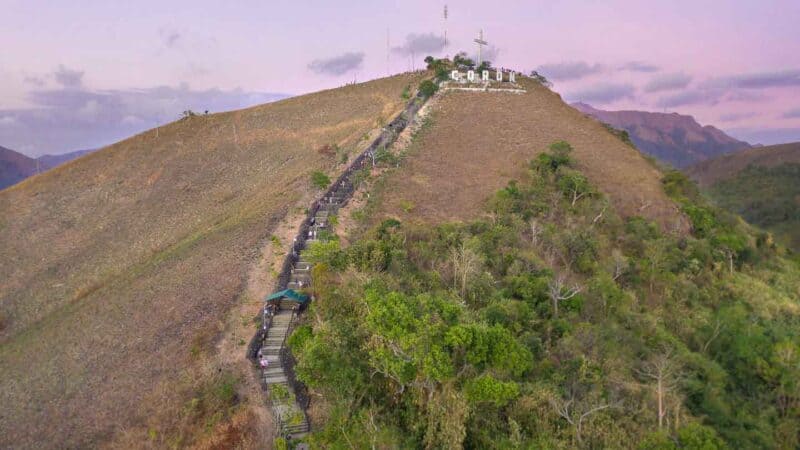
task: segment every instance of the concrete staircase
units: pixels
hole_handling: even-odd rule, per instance
[[[261,369],[261,376],[269,394],[274,417],[281,436],[290,439],[297,439],[306,435],[311,429],[304,409],[298,401],[293,386],[303,387],[294,378],[291,358],[282,358],[286,351],[286,340],[291,331],[295,317],[297,302],[281,301],[277,311],[269,322],[266,317],[264,323],[265,327],[259,355],[268,362],[267,367]],[[353,191],[352,181],[355,171],[369,166],[367,157],[380,147],[389,145],[394,141],[420,107],[425,98],[419,96],[408,103],[405,110],[399,115],[384,129],[379,137],[357,158],[328,192],[315,206],[316,211],[313,217],[309,219],[307,231],[295,239],[289,261],[292,261],[297,253],[323,238],[325,233],[333,233],[333,225],[330,220],[348,200]],[[288,279],[284,278],[279,283],[278,289],[288,288],[298,290],[310,287],[312,280],[311,274],[312,264],[301,256],[291,267]],[[281,277],[285,277],[288,266],[281,271]],[[303,405],[307,406],[306,398]]]
[[[306,435],[311,430],[305,413],[298,403],[289,380],[289,375],[280,355],[290,332],[292,323],[295,318],[294,308],[298,303],[284,299],[279,304],[279,308],[273,317],[261,347],[261,354],[268,362],[268,366],[260,372],[270,397],[274,416],[283,436],[297,439]],[[332,195],[322,199],[309,229],[305,243],[305,247],[319,241],[321,232],[333,232],[329,217],[337,213],[346,200],[343,195]],[[287,288],[298,290],[309,287],[312,281],[311,274],[312,264],[301,256],[291,269]]]
[[[289,378],[280,356],[281,350],[290,331],[291,324],[294,319],[294,312],[289,308],[282,308],[274,315],[261,349],[262,358],[268,362],[267,367],[261,369],[261,375],[271,399],[274,416],[279,427],[282,435],[295,439],[304,436],[310,429],[305,413],[297,402],[289,382]]]

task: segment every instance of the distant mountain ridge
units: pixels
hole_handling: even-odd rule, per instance
[[[754,148],[708,160],[702,162],[687,168],[685,172],[702,187],[708,187],[720,181],[732,178],[751,165],[769,168],[787,164],[800,164],[800,142],[768,146],[754,147]]]
[[[25,155],[10,149],[0,146],[0,190],[11,186],[37,173],[47,170],[91,152],[95,150],[92,149],[80,150],[59,155],[44,155],[37,158],[31,158]]]
[[[614,127],[627,131],[635,145],[645,153],[680,168],[689,166],[698,162],[724,154],[753,147],[748,143],[733,138],[711,125],[702,126],[691,116],[674,113],[663,113],[639,111],[604,111],[581,102],[570,104],[580,111]]]
[[[36,160],[10,149],[0,146],[0,189],[13,185],[36,173]]]
[[[744,219],[773,233],[777,240],[800,252],[800,142],[749,149],[701,162],[686,169],[686,173],[719,205],[741,215]]]

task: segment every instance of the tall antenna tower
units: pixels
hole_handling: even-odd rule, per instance
[[[443,12],[444,26],[444,45],[445,49],[448,46],[447,31],[448,7],[446,3],[444,6]]]
[[[388,27],[387,26],[386,33],[386,66],[387,76],[391,75],[390,74],[390,51],[391,53],[390,46],[390,31]]]

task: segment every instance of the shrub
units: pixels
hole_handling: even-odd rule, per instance
[[[375,151],[374,161],[377,165],[382,163],[388,166],[392,166],[398,164],[398,158],[386,148],[382,147]]]
[[[313,242],[309,247],[302,252],[304,258],[313,264],[325,264],[335,270],[343,270],[347,265],[347,253],[341,249],[338,240],[323,241]]]
[[[565,141],[557,141],[549,146],[549,153],[542,153],[536,159],[531,162],[531,168],[543,172],[555,172],[562,166],[572,166],[572,160],[570,156],[572,149],[571,145]]]
[[[487,402],[499,407],[505,406],[519,395],[519,389],[517,384],[513,382],[506,382],[500,381],[490,376],[486,375],[469,381],[465,386],[465,390],[467,397],[471,402],[476,403]]]
[[[325,174],[319,171],[316,171],[311,174],[311,179],[312,185],[320,189],[325,189],[330,185],[331,181],[329,177]]]
[[[449,73],[446,67],[440,67],[435,70],[435,75],[437,80],[442,81],[447,81],[449,77]]]
[[[406,200],[401,200],[399,203],[400,208],[406,213],[410,213],[415,207],[414,203],[410,201]]]
[[[475,62],[471,59],[467,57],[467,53],[462,51],[456,54],[453,58],[453,64],[457,67],[461,69],[471,69],[475,67]]]
[[[531,71],[530,76],[534,81],[538,82],[542,85],[546,87],[551,87],[552,83],[543,75],[542,75],[536,71]]]
[[[419,92],[426,98],[430,97],[436,93],[438,89],[438,85],[431,80],[423,80],[419,86]]]

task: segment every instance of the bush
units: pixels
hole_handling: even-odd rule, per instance
[[[426,98],[430,97],[436,93],[438,89],[438,85],[430,80],[423,80],[419,86],[419,92]]]
[[[311,174],[311,179],[312,185],[320,189],[325,189],[330,185],[331,181],[329,177],[325,174],[319,171],[316,171]]]
[[[543,172],[555,172],[562,166],[572,166],[572,160],[570,156],[572,149],[571,145],[565,141],[557,141],[549,146],[549,153],[542,153],[535,160],[531,162],[531,168]]]
[[[335,270],[343,270],[347,265],[347,253],[341,249],[338,240],[323,241],[313,242],[307,249],[303,250],[302,254],[305,259],[313,264],[325,264]]]

